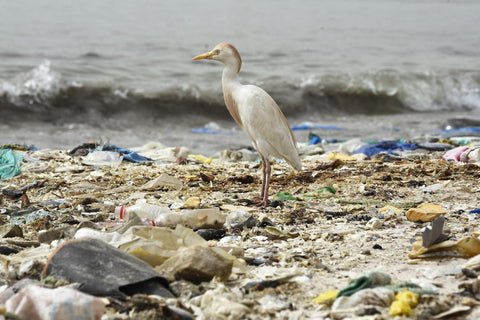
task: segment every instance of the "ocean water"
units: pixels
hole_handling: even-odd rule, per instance
[[[158,141],[170,146],[186,145],[194,152],[211,153],[250,144],[246,137],[230,118],[224,106],[221,88],[221,64],[211,61],[192,61],[191,57],[209,50],[219,42],[228,41],[236,46],[243,59],[241,81],[261,86],[274,97],[293,126],[307,122],[327,126],[339,126],[345,130],[317,129],[313,131],[326,138],[348,138],[355,137],[385,139],[421,137],[441,128],[448,119],[459,118],[480,119],[480,1],[323,0],[289,1],[285,0],[245,1],[138,1],[86,0],[76,3],[54,0],[0,1],[0,143],[27,143],[42,148],[72,148],[84,142],[101,140],[125,147],[137,146],[150,141]],[[308,131],[295,131],[298,142],[307,142]],[[207,128],[209,133],[200,133],[194,128]]]

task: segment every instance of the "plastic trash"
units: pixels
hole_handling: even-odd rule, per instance
[[[418,143],[408,143],[397,141],[382,141],[375,144],[365,145],[359,148],[354,151],[355,154],[362,153],[368,156],[371,156],[379,153],[383,153],[397,155],[394,151],[398,149],[403,151],[412,150],[419,148]]]
[[[453,161],[458,162],[472,163],[476,162],[480,162],[480,147],[467,147],[463,146],[465,147],[458,147],[453,149],[446,152],[443,157],[444,159]]]
[[[218,134],[222,133],[222,128],[217,123],[213,122],[208,122],[204,127],[200,128],[192,128],[191,131],[195,133],[216,134]]]
[[[368,313],[380,313],[380,310],[375,308],[389,307],[394,300],[395,292],[384,287],[377,287],[375,288],[367,288],[356,292],[349,296],[338,296],[333,303],[329,315],[334,319],[341,319],[348,318],[352,319],[352,313],[358,315]]]
[[[45,288],[35,285],[29,285],[17,293],[6,301],[6,310],[24,319],[35,320],[97,320],[101,318],[105,311],[105,304],[101,299],[81,292],[72,288],[66,287],[61,287],[53,289]]]
[[[137,293],[154,294],[166,297],[174,297],[168,289],[168,282],[148,264],[137,258],[98,239],[80,239],[66,242],[55,251],[49,259],[43,271],[43,277],[52,276],[58,279],[64,279],[71,283],[80,283],[79,291],[98,296],[109,296],[120,299]]]
[[[419,295],[413,292],[405,290],[396,294],[395,301],[391,304],[389,312],[390,316],[405,315],[410,315],[412,312],[412,308],[414,308],[418,305],[418,301]]]
[[[51,214],[50,212],[43,209],[39,209],[35,207],[28,207],[15,211],[7,212],[10,218],[8,221],[8,224],[13,225],[21,225],[28,224],[34,221],[45,217]]]
[[[220,160],[227,161],[255,161],[258,157],[258,153],[252,148],[248,148],[247,147],[243,148],[234,150],[227,149],[220,152]]]
[[[334,187],[332,186],[328,186],[324,187],[316,191],[319,194],[323,193],[327,193],[336,194],[336,191]]]
[[[425,253],[443,251],[457,251],[465,257],[469,258],[474,256],[480,254],[480,239],[473,237],[465,237],[457,241],[447,240],[451,237],[442,233],[445,219],[442,215],[432,222],[431,226],[426,228],[423,233],[421,240],[418,240],[412,244],[412,249],[408,256],[410,258],[417,258]]]
[[[427,248],[423,246],[422,240],[419,240],[413,243],[411,252],[407,253],[409,258],[417,258],[422,255],[427,253],[443,251],[456,251],[465,257],[469,258],[474,256],[480,254],[480,239],[473,237],[465,237],[457,241],[448,240],[433,245]]]
[[[23,144],[24,145],[16,144],[2,144],[1,146],[0,144],[0,149],[8,149],[24,151],[35,151],[40,150],[33,145],[29,145]]]
[[[114,165],[118,165],[123,161],[123,157],[120,153],[112,151],[100,151],[96,150],[92,152],[91,152],[83,159],[82,163],[86,165],[98,166],[109,165],[113,166]]]
[[[442,136],[446,137],[453,136],[480,136],[480,127],[476,127],[475,126],[471,127],[465,127],[450,129],[441,130]]]
[[[296,126],[292,126],[291,129],[292,131],[305,130],[319,129],[324,130],[334,130],[339,131],[346,130],[345,128],[337,126],[331,125],[322,125],[316,124],[309,122],[305,122],[301,124]]]
[[[348,286],[343,289],[338,293],[338,297],[345,296],[350,296],[356,292],[366,288],[370,288],[387,285],[391,283],[391,277],[387,274],[379,272],[372,272],[356,279]]]
[[[145,200],[139,200],[136,204],[129,207],[123,206],[119,206],[115,208],[114,214],[115,218],[122,220],[129,220],[132,216],[133,213],[143,220],[150,221],[152,225],[156,225],[156,219],[162,215],[166,215],[171,214],[171,210],[167,207],[158,206],[146,203]]]
[[[157,189],[160,187],[166,187],[177,190],[181,189],[183,185],[183,182],[175,177],[167,174],[162,174],[156,178],[151,180],[139,188],[142,190],[152,191]]]
[[[446,210],[440,205],[429,203],[423,203],[416,207],[417,208],[412,208],[407,211],[406,214],[407,219],[413,222],[428,222],[432,221],[441,216],[446,214]]]
[[[480,255],[476,255],[465,262],[465,264],[461,267],[473,270],[480,270]]]
[[[431,226],[425,228],[425,229],[422,236],[422,245],[425,247],[429,247],[437,243],[443,242],[449,238],[450,237],[444,234],[443,233],[443,228],[445,220],[445,216],[440,216],[433,221],[432,220]]]
[[[158,162],[179,162],[187,158],[190,151],[187,147],[167,147],[157,142],[150,142],[140,147],[135,148],[135,151],[141,155]]]
[[[461,157],[462,153],[470,149],[470,148],[465,146],[461,146],[450,150],[445,153],[443,157],[446,160],[450,160],[454,161],[459,162]]]
[[[123,155],[123,159],[130,162],[137,163],[149,162],[153,162],[154,160],[144,156],[139,155],[136,151],[131,150],[111,145],[104,145],[101,150],[104,151],[112,151],[117,152]]]
[[[156,266],[160,265],[168,259],[174,256],[180,248],[198,245],[208,246],[208,242],[190,229],[177,225],[175,229],[163,227],[159,227],[137,226],[129,228],[123,235],[123,236],[118,248],[146,262],[152,266]]]
[[[309,193],[303,194],[293,195],[287,192],[283,192],[279,193],[275,196],[275,200],[279,201],[292,200],[299,200],[310,201],[319,198],[323,198],[333,196],[336,192],[335,188],[332,186],[327,186],[318,190],[314,193]]]
[[[213,158],[211,157],[207,158],[201,155],[188,154],[188,158],[192,158],[205,164],[210,164],[213,160]]]
[[[166,260],[166,261],[156,268],[156,270],[162,271],[191,282],[195,284],[199,284],[202,282],[208,282],[215,277],[222,281],[227,281],[231,273],[235,257],[229,255],[221,249],[213,247],[206,247],[202,245],[195,245],[193,246],[180,248],[174,256]]]
[[[175,274],[184,272],[188,261],[189,268],[193,270],[198,267],[201,263],[205,266],[206,270],[201,271],[197,270],[195,273],[209,274],[211,275],[220,274],[224,277],[232,265],[239,268],[243,266],[242,262],[226,251],[228,250],[218,247],[213,247],[209,250],[204,252],[203,257],[211,256],[211,261],[199,258],[203,254],[198,254],[200,250],[199,246],[209,248],[209,243],[189,228],[178,225],[174,229],[163,227],[156,227],[138,226],[130,228],[123,236],[118,248],[144,261],[152,266],[162,266],[168,260],[170,260],[169,264],[163,268]],[[214,266],[209,266],[214,259],[226,268],[222,267],[222,271],[217,272]],[[185,251],[181,250],[192,247],[196,247],[196,249]],[[182,259],[184,259],[182,263],[178,263]],[[192,278],[197,276],[191,275]],[[190,277],[186,275],[185,278]]]
[[[327,159],[330,160],[335,161],[333,160],[348,161],[356,161],[357,159],[356,157],[336,152],[332,152],[328,154]]]
[[[327,290],[327,291],[320,293],[316,298],[312,299],[312,302],[316,304],[323,304],[329,306],[334,302],[338,295],[339,291],[340,290]]]
[[[191,209],[195,209],[201,206],[201,198],[199,197],[191,197],[187,199],[183,205],[184,208]]]
[[[140,218],[151,222],[155,226],[169,226],[173,227],[179,224],[195,229],[208,228],[222,228],[226,218],[217,207],[200,209],[184,210],[177,212],[169,209],[171,208],[148,204],[143,200],[139,200],[135,205],[129,207],[121,206],[116,208],[114,214],[116,218],[124,220],[129,220],[133,212]]]
[[[16,154],[13,150],[9,149],[0,149],[0,179],[7,179],[15,176],[19,174],[21,170],[21,165],[23,160],[23,156],[19,154]]]

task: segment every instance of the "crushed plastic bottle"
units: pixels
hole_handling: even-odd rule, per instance
[[[149,204],[144,201],[137,201],[136,204],[129,207],[123,206],[119,206],[115,208],[114,217],[123,220],[129,220],[133,214],[137,215],[145,224],[155,226],[157,225],[156,221],[158,220],[160,216],[165,215],[171,214],[170,208]]]
[[[116,207],[114,215],[117,218],[123,220],[129,220],[133,213],[143,220],[148,225],[173,227],[179,224],[192,228],[220,228],[224,225],[226,218],[217,207],[211,208],[195,209],[191,210],[173,211],[169,208],[145,203],[145,200],[139,200],[135,205],[128,207],[122,206]]]

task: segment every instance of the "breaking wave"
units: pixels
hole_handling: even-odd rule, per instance
[[[353,73],[341,72],[311,76],[300,79],[264,79],[256,81],[273,96],[282,108],[287,116],[293,117],[297,116],[302,117],[318,114],[382,114],[411,112],[480,110],[480,71],[459,70],[417,73],[390,69],[382,69],[377,71]],[[194,85],[174,84],[167,90],[147,94],[127,88],[81,83],[64,79],[60,73],[53,70],[49,61],[45,61],[34,69],[17,75],[10,79],[0,79],[0,110],[2,119],[17,119],[37,121],[52,121],[64,119],[94,119],[124,116],[139,117],[146,114],[158,117],[180,117],[205,115],[216,120],[230,117],[223,105],[221,89],[201,90]]]

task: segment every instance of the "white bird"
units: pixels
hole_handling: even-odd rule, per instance
[[[196,56],[192,60],[207,59],[219,61],[225,64],[222,75],[222,85],[225,103],[229,112],[235,121],[244,131],[252,141],[254,147],[260,155],[262,162],[262,177],[261,204],[266,205],[268,201],[268,193],[270,181],[271,169],[269,161],[269,156],[285,159],[294,169],[298,170],[302,168],[295,139],[284,115],[272,97],[262,89],[253,85],[242,85],[239,81],[238,76],[242,63],[241,58],[236,48],[230,43],[222,42],[214,47],[212,51]]]

